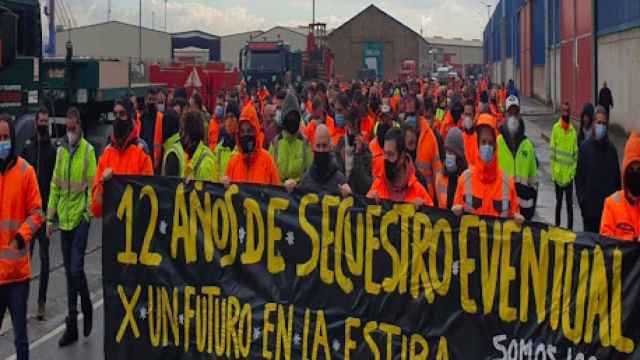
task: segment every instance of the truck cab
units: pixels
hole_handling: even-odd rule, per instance
[[[274,88],[276,84],[285,85],[287,74],[290,70],[292,65],[292,54],[289,46],[281,41],[277,42],[248,42],[246,46],[241,50],[240,57],[240,68],[243,74],[245,81],[250,88],[255,88],[259,82],[265,85],[270,89]]]

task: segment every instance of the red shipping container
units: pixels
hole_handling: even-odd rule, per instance
[[[520,52],[520,85],[523,96],[532,96],[533,92],[533,83],[532,79],[533,75],[532,60],[532,50],[531,27],[531,2],[527,2],[520,11],[520,45],[521,43]]]

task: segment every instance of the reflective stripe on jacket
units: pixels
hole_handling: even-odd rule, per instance
[[[516,185],[516,192],[517,190],[519,205],[524,216],[529,219],[533,217],[535,209],[535,196],[538,187],[537,164],[533,143],[527,138],[521,141],[514,156],[511,151],[504,138],[501,134],[497,140],[499,168],[504,174],[513,178]]]
[[[153,161],[154,168],[158,173],[161,169],[162,154],[163,138],[163,116],[164,116],[162,112],[157,112],[156,117],[154,132],[153,141]]]
[[[58,227],[62,230],[69,231],[75,229],[82,220],[90,221],[91,191],[96,171],[96,160],[94,147],[82,137],[76,147],[72,148],[67,144],[58,148],[47,209],[47,221],[52,224],[57,218]]]
[[[605,200],[604,209],[602,216],[600,230],[601,235],[625,241],[638,241],[640,236],[640,203],[633,205],[628,201],[623,191],[618,191]]]
[[[428,185],[426,189],[432,199],[435,195],[435,189],[434,185],[435,181],[435,175],[442,170],[442,166],[439,153],[437,140],[433,131],[424,118],[420,118],[419,122],[420,132],[417,147],[416,167],[423,175]]]
[[[178,161],[178,173],[180,177],[184,172],[184,152],[182,146],[180,142],[179,134],[175,134],[168,139],[163,146],[163,155],[162,170],[161,174],[164,176],[167,176],[167,169],[166,171],[167,161],[168,157],[174,153]]]
[[[14,165],[0,174],[0,285],[28,280],[31,276],[30,257],[28,251],[30,242],[43,223],[41,199],[36,176],[34,169],[22,158],[18,157]],[[17,233],[26,241],[23,250],[16,250],[10,245]]]
[[[313,158],[311,148],[300,134],[292,135],[286,135],[283,133],[276,138],[270,147],[269,152],[273,158],[277,166],[282,183],[289,179],[299,181],[311,165]]]
[[[519,212],[519,207],[513,179],[499,171],[494,181],[487,183],[482,182],[481,177],[474,175],[474,169],[467,169],[461,176],[458,182],[454,205],[462,205],[465,212],[481,216],[495,216],[503,218],[510,218]]]
[[[204,143],[200,142],[192,158],[189,160],[184,168],[184,177],[194,180],[217,182],[219,181],[218,172],[216,168],[216,163],[213,155],[209,148]]]
[[[551,173],[552,180],[562,188],[572,182],[575,176],[577,165],[578,152],[579,150],[577,143],[577,135],[574,127],[570,124],[568,130],[563,129],[561,124],[562,120],[559,120],[554,126],[552,132],[550,142],[550,151]]]

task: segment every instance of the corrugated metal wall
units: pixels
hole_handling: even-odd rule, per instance
[[[520,11],[520,41],[521,45],[520,54],[520,81],[521,93],[525,96],[532,96],[533,92],[532,73],[532,35],[531,31],[532,25],[532,4],[529,0]]]
[[[615,6],[612,6],[612,1],[608,0],[596,0],[597,24],[597,32],[598,36],[602,36],[608,34],[640,26],[640,0],[615,0]]]
[[[545,0],[534,0],[529,2],[531,5],[531,30],[532,52],[532,59],[533,65],[544,65],[546,61],[545,44],[546,40],[545,37]]]

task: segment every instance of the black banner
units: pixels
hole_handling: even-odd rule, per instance
[[[520,228],[513,222],[468,215],[461,217],[431,208],[416,212],[412,205],[387,203],[379,206],[365,199],[301,193],[289,194],[278,188],[233,185],[226,191],[221,185],[164,178],[116,177],[106,185],[102,251],[105,307],[105,359],[178,359],[245,358],[286,359],[559,359],[566,360],[639,359],[640,319],[639,293],[640,281],[639,247],[588,234],[578,234],[534,222]]]

